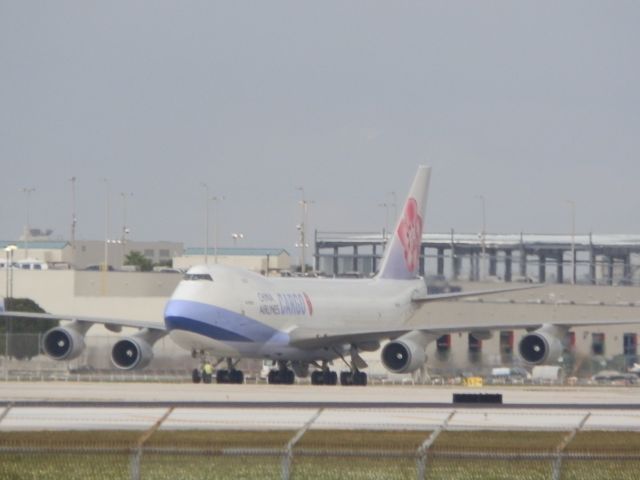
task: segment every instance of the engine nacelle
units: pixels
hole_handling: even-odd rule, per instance
[[[76,358],[85,350],[84,334],[77,331],[72,328],[60,327],[54,327],[45,333],[42,340],[42,347],[46,355],[55,360],[71,360]]]
[[[563,351],[563,343],[562,339],[566,333],[566,330],[552,325],[547,325],[522,337],[519,343],[518,348],[519,354],[527,363],[537,365],[556,361],[561,355]]]
[[[139,368],[143,368],[148,365],[153,358],[153,348],[145,339],[133,336],[124,338],[116,342],[113,346],[111,356],[111,360],[114,366],[122,370],[130,370]]]
[[[425,346],[419,344],[410,339],[405,339],[401,338],[390,342],[382,349],[381,356],[383,365],[391,372],[400,374],[413,372],[423,366],[426,360]]]

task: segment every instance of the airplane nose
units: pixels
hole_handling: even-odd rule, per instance
[[[170,330],[176,327],[176,322],[180,322],[181,319],[185,319],[187,316],[187,310],[183,302],[175,300],[169,300],[165,306],[164,317],[164,323],[166,328]]]

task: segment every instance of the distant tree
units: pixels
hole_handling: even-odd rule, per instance
[[[141,271],[151,271],[153,267],[152,261],[144,256],[141,252],[137,251],[132,251],[126,255],[124,264],[129,265],[136,266]]]
[[[305,272],[312,272],[313,270],[313,266],[305,263]],[[294,268],[294,272],[302,272],[302,269],[300,265],[296,265]]]
[[[41,334],[54,327],[59,324],[59,320],[39,319],[31,319],[12,317],[5,317],[3,321],[0,319],[0,334],[9,334],[8,343],[4,337],[4,341],[0,342],[0,354],[4,356],[8,344],[8,356],[20,359],[31,358],[38,355],[40,351],[39,339]],[[27,298],[6,298],[4,301],[5,310],[10,311],[40,313],[46,312],[36,303],[32,300]]]

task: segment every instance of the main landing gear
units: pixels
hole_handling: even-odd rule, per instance
[[[314,363],[320,369],[312,372],[311,373],[311,385],[337,385],[338,377],[336,372],[330,370],[327,361],[323,361],[321,365]]]
[[[294,384],[295,376],[293,370],[289,369],[286,361],[278,361],[278,369],[270,370],[268,374],[268,384],[285,384],[290,385]]]
[[[340,384],[344,386],[349,386],[353,385],[360,386],[367,386],[367,374],[356,369],[355,371],[344,371],[340,372]],[[311,373],[311,381],[312,385],[336,385],[338,378],[336,372],[327,370],[319,370]]]
[[[357,386],[367,386],[367,374],[356,369],[352,371],[344,371],[340,372],[340,381],[341,385],[346,386],[354,385]]]
[[[367,373],[360,371],[360,368],[366,368],[367,364],[358,353],[358,349],[356,345],[351,345],[350,353],[351,361],[347,361],[341,354],[340,356],[345,363],[349,367],[349,371],[342,371],[340,374],[340,384],[344,386],[367,386]]]
[[[326,370],[322,369],[324,370],[314,371],[311,374],[311,381],[312,385],[336,385],[338,377],[335,371]]]
[[[244,383],[244,375],[242,371],[235,368],[239,360],[234,362],[232,358],[226,358],[227,368],[215,371],[215,379],[217,384],[240,384]],[[219,359],[213,366],[205,356],[204,352],[200,352],[202,359],[202,364],[200,368],[193,369],[192,374],[192,382],[209,384],[213,381],[215,367],[224,361],[224,358]],[[197,353],[193,351],[192,356],[196,359]]]

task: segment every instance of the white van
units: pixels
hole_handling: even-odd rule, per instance
[[[14,263],[14,267],[19,269],[28,270],[48,270],[48,265],[47,263],[32,259],[24,259],[26,260],[21,260]]]

